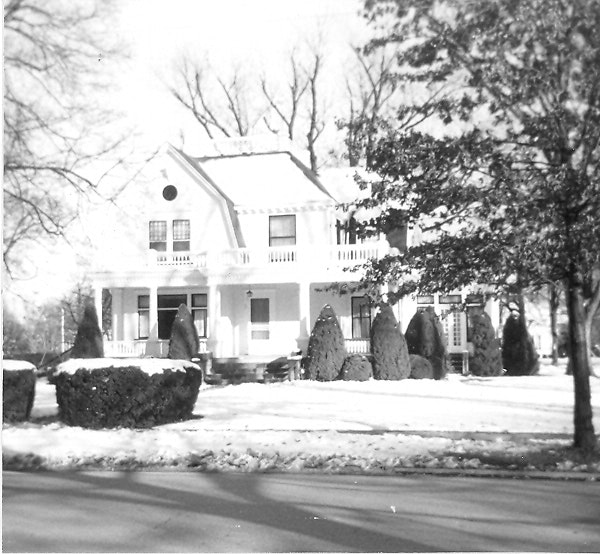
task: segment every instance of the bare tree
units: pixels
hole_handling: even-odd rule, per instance
[[[311,170],[318,174],[318,161],[316,144],[325,127],[324,109],[319,106],[319,85],[323,61],[323,57],[317,50],[313,54],[313,58],[310,70],[308,75],[310,104],[308,110],[309,126],[306,134]]]
[[[287,136],[291,141],[295,141],[295,132],[302,101],[309,86],[309,81],[306,72],[297,58],[297,52],[292,52],[289,59],[291,71],[291,75],[287,85],[287,96],[286,100],[280,100],[272,90],[272,85],[264,74],[260,81],[261,89],[272,111],[276,117],[284,126]],[[264,116],[264,121],[269,130],[275,134],[279,134],[279,128],[271,122],[269,117],[270,113]]]
[[[4,267],[13,277],[25,245],[42,237],[62,236],[75,215],[77,196],[92,194],[102,195],[100,184],[107,170],[123,160],[114,157],[123,145],[125,134],[108,127],[116,118],[105,97],[101,99],[114,64],[116,48],[106,44],[104,28],[111,10],[108,3],[97,4],[93,1],[70,3],[52,0],[42,3],[31,0],[7,0],[4,7],[4,60],[4,228],[3,255]]]
[[[256,128],[264,113],[264,108],[251,104],[253,93],[250,89],[246,77],[239,66],[234,68],[231,76],[227,78],[217,73],[208,62],[194,62],[188,56],[184,56],[175,71],[175,76],[167,87],[174,98],[187,109],[203,129],[208,137],[212,139],[225,137],[246,136]]]

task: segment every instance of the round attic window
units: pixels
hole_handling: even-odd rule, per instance
[[[171,201],[175,199],[177,197],[178,191],[176,187],[172,185],[167,185],[163,190],[163,196],[167,201]]]

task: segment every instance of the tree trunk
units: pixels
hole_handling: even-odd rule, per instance
[[[583,285],[583,279],[581,273],[576,270],[571,270],[567,280],[567,304],[569,321],[570,359],[574,383],[574,446],[586,452],[593,451],[596,447],[596,439],[592,419],[591,395],[585,336],[585,315]]]
[[[597,269],[591,279],[592,284],[591,291],[591,296],[585,308],[585,333],[587,349],[586,349],[588,365],[591,375],[596,376],[592,364],[592,346],[591,341],[592,327],[596,313],[600,307],[600,281],[597,276]]]
[[[560,296],[558,287],[556,283],[550,283],[549,288],[550,321],[552,345],[552,364],[557,366],[558,360],[558,339],[557,316],[559,306]]]

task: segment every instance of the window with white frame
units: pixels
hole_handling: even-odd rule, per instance
[[[292,214],[290,215],[283,215],[269,216],[269,246],[275,246],[296,245],[296,216]]]
[[[167,222],[165,221],[154,220],[149,222],[149,249],[164,252],[167,248]]]
[[[190,220],[179,219],[173,221],[173,252],[188,251],[190,250]]]

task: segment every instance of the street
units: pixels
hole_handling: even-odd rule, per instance
[[[220,474],[185,472],[3,472],[3,552],[163,552],[412,551],[600,551],[600,483],[547,480],[508,480],[481,478],[414,476],[366,476],[307,474]]]

